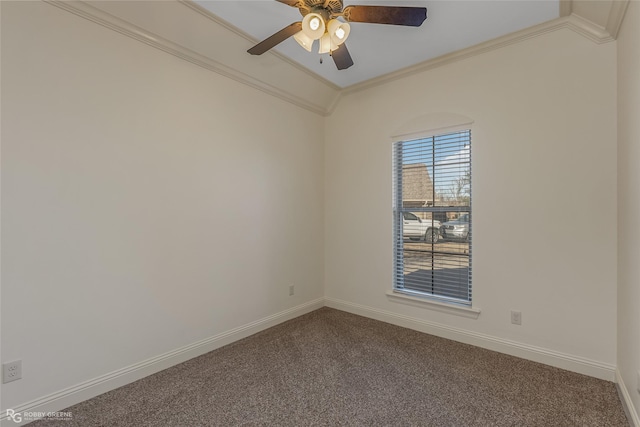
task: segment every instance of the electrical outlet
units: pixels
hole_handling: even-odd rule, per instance
[[[511,323],[517,325],[521,325],[522,320],[521,313],[520,311],[516,311],[512,310],[511,313]]]
[[[289,288],[289,296],[293,296],[295,292],[295,290],[294,285],[290,285]]]
[[[18,360],[2,364],[3,370],[3,383],[8,383],[22,378],[22,364],[21,360]]]

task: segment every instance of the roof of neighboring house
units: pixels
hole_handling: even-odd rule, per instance
[[[403,202],[414,202],[410,204],[421,203],[418,205],[422,206],[425,205],[427,201],[433,201],[433,185],[426,164],[422,163],[418,163],[416,164],[409,164],[403,165],[402,175],[403,193]]]

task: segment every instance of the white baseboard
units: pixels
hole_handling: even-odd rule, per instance
[[[630,396],[629,391],[618,369],[616,369],[615,373],[617,386],[620,397],[628,419],[633,427],[640,427],[640,418],[632,401]]]
[[[44,413],[58,411],[145,377],[216,349],[286,321],[308,313],[324,306],[324,298],[319,298],[311,301],[205,339],[101,376],[67,388],[13,408],[16,413],[35,412]],[[27,424],[30,420],[17,423],[7,417],[7,408],[3,408],[0,422],[2,427],[7,427]]]
[[[520,343],[391,312],[332,298],[319,298],[314,300],[200,341],[132,365],[12,408],[16,412],[45,412],[58,411],[122,386],[231,343],[281,323],[325,306],[333,308],[400,326],[507,354],[602,379],[617,382],[625,409],[634,427],[640,427],[638,415],[631,401],[629,393],[615,366],[543,348]],[[28,422],[16,423],[6,417],[6,409],[3,409],[0,419],[0,426],[7,427],[27,424]]]
[[[388,323],[464,343],[556,367],[601,379],[611,381],[615,380],[615,366],[547,349],[470,331],[391,312],[332,298],[325,298],[325,306],[378,320]]]

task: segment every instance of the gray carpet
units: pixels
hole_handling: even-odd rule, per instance
[[[328,308],[323,308],[69,408],[73,415],[73,421],[36,421],[31,426],[265,426],[520,426],[628,426],[616,389],[612,383],[402,328]]]

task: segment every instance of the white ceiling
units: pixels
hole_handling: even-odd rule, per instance
[[[373,24],[353,23],[347,44],[355,65],[346,70],[338,71],[328,54],[318,55],[316,42],[311,53],[303,49],[291,38],[276,47],[279,52],[309,70],[341,87],[347,87],[449,53],[481,43],[561,16],[559,0],[464,0],[388,1],[345,0],[343,4],[411,6],[426,6],[428,18],[420,28]],[[301,18],[299,10],[273,0],[241,0],[231,1],[195,0],[198,4],[224,20],[260,41]]]

